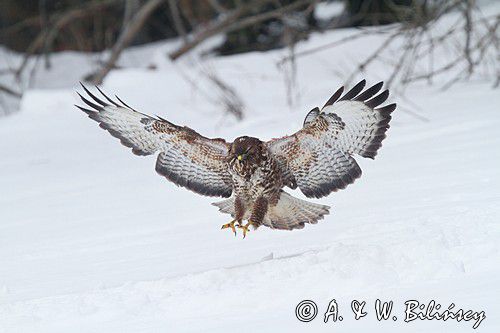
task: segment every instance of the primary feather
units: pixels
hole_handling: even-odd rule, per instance
[[[362,93],[366,81],[363,80],[341,97],[343,86],[331,97],[320,112],[314,110],[309,113],[302,129],[292,135],[266,142],[270,151],[280,159],[283,168],[306,196],[320,198],[345,187],[361,176],[361,170],[352,155],[357,154],[364,157],[374,158],[389,127],[390,115],[395,108],[396,104],[391,104],[381,108],[376,108],[388,98],[387,90],[374,97],[380,90],[383,85],[382,81]]]
[[[89,117],[99,123],[100,127],[119,139],[123,145],[132,148],[133,153],[139,155],[149,155],[159,152],[156,165],[157,172],[176,184],[203,195],[212,196],[228,197],[232,194],[231,178],[227,170],[225,161],[230,145],[222,139],[209,139],[188,128],[175,125],[163,119],[157,119],[136,111],[129,107],[113,101],[105,95],[106,100],[112,103],[111,105],[104,102],[91,93],[84,87],[88,95],[92,98],[93,102],[80,95],[82,101],[92,109],[78,107],[83,111],[87,113]]]

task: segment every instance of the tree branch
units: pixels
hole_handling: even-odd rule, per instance
[[[133,39],[145,24],[148,18],[158,6],[162,4],[164,0],[149,0],[143,5],[141,7],[121,34],[112,49],[110,57],[100,71],[87,77],[86,79],[90,80],[95,84],[101,84],[106,75],[108,74],[115,65],[124,49],[133,41]]]
[[[23,60],[17,70],[15,76],[19,78],[28,63],[29,60],[32,55],[40,50],[45,45],[50,46],[57,36],[60,29],[71,23],[75,20],[93,14],[95,10],[99,10],[106,7],[121,1],[122,0],[95,0],[83,7],[70,10],[66,12],[54,15],[50,21],[54,21],[49,30],[42,30],[28,48],[23,59]]]
[[[8,87],[4,85],[0,84],[0,91],[12,96],[17,97],[15,98],[20,98],[22,97],[22,93],[15,91]]]
[[[210,27],[197,34],[192,40],[185,44],[175,51],[169,54],[169,57],[173,60],[177,59],[194,48],[207,39],[221,33],[226,33],[240,29],[273,18],[280,17],[285,13],[293,10],[305,4],[313,2],[318,0],[299,0],[289,5],[256,15],[241,19],[240,18],[252,10],[258,8],[264,4],[271,2],[273,0],[252,0],[241,5],[228,14],[224,19],[214,24]]]

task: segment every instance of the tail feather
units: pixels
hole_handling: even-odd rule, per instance
[[[280,198],[277,204],[269,207],[262,224],[271,228],[276,229],[290,230],[303,228],[306,223],[315,224],[325,216],[329,214],[329,206],[314,203],[296,198],[281,190]],[[218,207],[220,212],[231,215],[234,219],[234,197],[232,197],[221,201],[212,203],[213,205]]]
[[[234,197],[230,197],[230,198],[217,202],[211,204],[218,207],[220,212],[227,214],[229,214],[234,218],[235,215],[234,210]]]
[[[282,190],[278,203],[274,206],[270,206],[268,212],[265,217],[263,223],[265,225],[275,229],[283,229],[285,230],[300,229],[304,227],[306,223],[315,224],[325,216],[329,214],[329,206],[317,204],[296,198],[287,193]]]

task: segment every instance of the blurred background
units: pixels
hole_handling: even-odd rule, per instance
[[[101,84],[109,72],[127,65],[119,61],[125,48],[167,40],[176,40],[176,47],[170,49],[164,56],[174,62],[189,54],[201,44],[215,37],[220,38],[203,51],[200,58],[285,48],[290,53],[277,62],[284,72],[287,87],[287,99],[289,106],[294,103],[293,90],[296,78],[296,58],[317,52],[324,52],[361,37],[372,34],[386,36],[377,40],[378,45],[368,45],[366,58],[358,60],[351,73],[336,74],[339,78],[347,82],[375,62],[384,60],[382,53],[398,38],[403,39],[397,61],[389,65],[386,77],[390,86],[396,81],[400,86],[419,80],[431,82],[434,76],[452,73],[451,80],[468,79],[480,69],[483,77],[496,87],[499,83],[498,54],[499,43],[498,30],[499,14],[488,15],[481,12],[479,4],[493,1],[464,0],[189,0],[3,0],[0,5],[0,110],[0,114],[7,114],[15,111],[25,90],[44,85],[35,79],[40,72],[49,71],[54,64],[53,54],[63,51],[75,51],[93,55],[89,71],[71,79]],[[299,41],[308,39],[311,33],[356,28],[360,33],[297,54],[295,46]],[[211,73],[204,73],[225,98],[235,116],[241,118],[242,112],[237,92],[223,78]],[[449,13],[458,13],[456,21],[447,24],[446,28],[437,33],[432,29]],[[444,47],[448,63],[436,66],[432,57],[437,47]],[[428,68],[417,70],[416,59],[429,58]],[[460,67],[458,78],[456,71]]]

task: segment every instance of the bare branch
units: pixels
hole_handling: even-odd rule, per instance
[[[204,73],[208,79],[212,82],[219,91],[220,95],[220,101],[224,106],[226,112],[235,116],[237,120],[243,119],[244,115],[243,111],[244,107],[244,103],[240,97],[237,93],[236,90],[226,83],[222,81],[222,79],[216,75],[215,71],[206,71]]]
[[[306,56],[310,55],[338,46],[342,44],[347,43],[368,35],[373,34],[380,33],[380,30],[375,31],[371,31],[363,31],[347,36],[336,41],[319,46],[306,50],[300,52],[296,52],[294,56],[297,58]],[[283,65],[286,62],[291,61],[291,56],[285,56],[276,64],[279,66]]]
[[[175,29],[178,34],[182,39],[184,43],[187,43],[188,39],[187,38],[187,33],[185,28],[182,22],[179,9],[178,6],[178,1],[176,0],[168,0],[169,7],[172,17]]]
[[[228,10],[228,9],[224,7],[224,6],[220,4],[218,0],[207,0],[210,5],[218,14],[222,14],[227,12]]]
[[[30,45],[25,53],[23,60],[16,71],[16,77],[19,79],[22,73],[27,65],[29,60],[33,54],[40,51],[45,44],[50,46],[60,30],[77,19],[91,15],[97,10],[101,10],[106,7],[120,2],[122,0],[95,0],[88,3],[85,6],[67,11],[63,13],[56,14],[49,20],[52,22],[50,30],[42,30]]]
[[[199,32],[192,40],[185,44],[168,56],[173,60],[177,59],[194,48],[207,39],[221,33],[226,33],[247,27],[272,18],[280,17],[285,13],[301,7],[305,4],[313,2],[318,0],[299,0],[289,5],[281,7],[277,9],[241,19],[239,19],[248,13],[253,9],[257,8],[265,4],[274,1],[272,0],[252,0],[244,3],[229,13],[221,20],[213,22],[211,26]]]
[[[475,0],[469,0],[464,2],[465,6],[463,14],[465,21],[464,27],[465,39],[464,52],[465,58],[468,63],[468,72],[470,76],[473,71],[474,67],[472,58],[471,53],[471,41],[473,30],[472,17],[471,19],[472,12],[472,8],[473,4],[471,3]]]
[[[20,98],[22,97],[22,93],[15,91],[8,87],[4,85],[0,84],[0,91],[12,96],[17,97],[15,98]]]
[[[89,75],[86,79],[91,81],[95,84],[101,84],[106,75],[108,74],[115,65],[124,49],[131,43],[133,39],[144,25],[148,18],[153,12],[164,0],[148,0],[138,11],[134,16],[131,21],[120,35],[112,49],[110,57],[106,63],[99,72]]]

